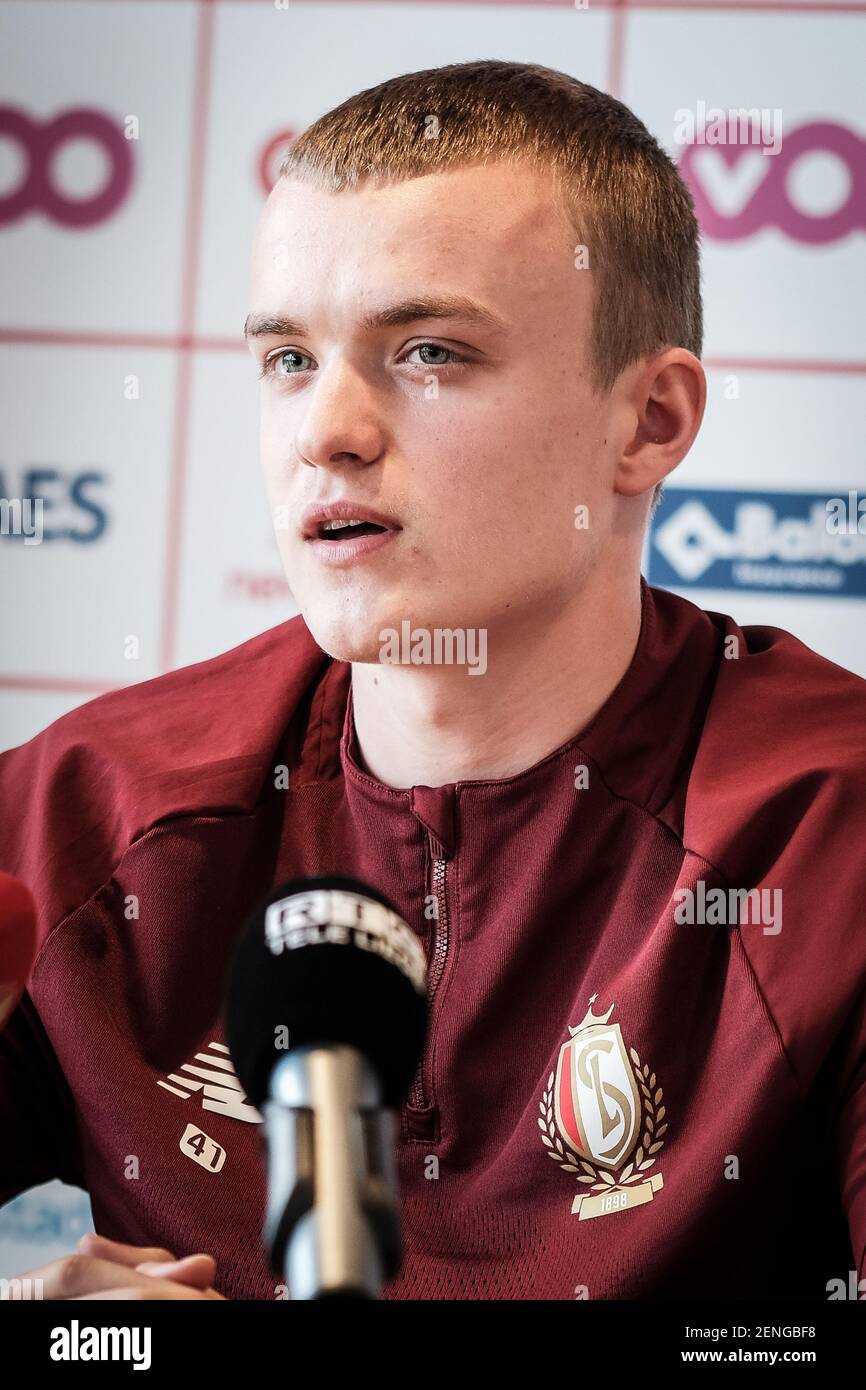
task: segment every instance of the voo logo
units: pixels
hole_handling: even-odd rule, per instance
[[[42,213],[55,222],[68,227],[86,227],[111,217],[125,199],[132,181],[132,154],[130,144],[116,123],[99,111],[86,108],[73,109],[46,121],[36,120],[12,106],[0,106],[0,139],[16,145],[23,159],[23,175],[17,186],[0,198],[0,225],[11,223],[30,213]],[[108,171],[101,187],[89,197],[79,198],[70,196],[55,184],[54,160],[63,146],[73,140],[84,140],[96,146],[105,156]]]
[[[866,227],[866,141],[847,127],[829,121],[806,124],[785,135],[784,143],[771,160],[747,144],[688,145],[680,161],[680,170],[689,183],[703,234],[722,240],[740,240],[772,226],[793,240],[808,244],[827,244]],[[834,165],[843,174],[842,192],[829,207],[808,207],[797,187],[805,168],[804,161],[816,156],[825,167]],[[819,170],[824,178],[832,177],[828,167]]]

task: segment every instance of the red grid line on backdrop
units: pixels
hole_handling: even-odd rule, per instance
[[[181,323],[191,325],[188,333],[152,334],[1,328],[0,342],[173,350],[177,355],[166,527],[166,544],[158,662],[162,672],[173,668],[180,583],[180,547],[188,468],[193,356],[198,351],[247,351],[241,339],[198,336],[194,332],[197,303],[197,268],[200,256],[203,214],[205,150],[213,68],[214,12],[218,5],[245,4],[275,9],[273,0],[195,0],[197,9],[189,173],[180,292]],[[624,64],[626,16],[629,12],[758,12],[782,14],[866,15],[866,0],[590,0],[589,9],[612,11],[607,90],[613,95],[619,95]],[[768,358],[703,357],[708,369],[843,374],[866,374],[866,362]],[[0,689],[93,695],[119,688],[119,684],[86,677],[0,674]],[[343,3],[448,4],[508,4],[530,8],[530,3],[575,9],[574,0],[339,0]],[[189,4],[192,0],[163,0],[163,3]],[[310,3],[328,3],[332,0],[306,0]]]
[[[151,350],[183,350],[189,352],[232,352],[245,355],[248,350],[240,334],[236,339],[202,335],[139,334],[10,328],[0,330],[0,344],[9,343],[32,346],[45,345],[102,348],[123,348]],[[734,369],[753,371],[821,373],[835,375],[866,373],[866,360],[786,358],[704,354],[701,358],[703,365],[710,370]]]
[[[588,11],[606,9],[625,9],[637,11],[722,11],[837,14],[866,14],[866,0],[589,0]],[[411,5],[417,4],[510,6],[575,8],[574,0],[338,0],[338,3]],[[255,5],[260,8],[275,9],[274,0],[197,0],[201,6]],[[123,0],[71,0],[72,3],[100,3],[117,5]],[[303,0],[307,5],[330,4],[335,0]],[[160,0],[167,4],[189,4],[192,0]],[[16,0],[20,4],[38,4],[40,0]],[[285,12],[290,13],[294,6],[290,2]],[[144,0],[127,0],[127,2],[141,4]],[[43,0],[43,3],[57,3],[57,0]]]
[[[86,678],[16,675],[5,675],[0,678],[0,690],[26,690],[32,693],[77,693],[98,695],[123,686]]]
[[[181,279],[180,322],[194,332],[197,304],[198,267],[200,260],[204,197],[204,179],[213,64],[214,34],[213,7],[209,0],[199,0],[194,61],[194,86],[191,110],[188,192]],[[173,666],[179,596],[181,535],[188,466],[192,382],[192,356],[189,348],[181,344],[178,348],[178,363],[169,484],[159,663],[164,672]]]
[[[724,11],[797,13],[866,14],[866,0],[589,0],[588,12],[598,9],[618,9],[640,11]],[[413,4],[490,5],[499,8],[502,4],[527,8],[540,7],[578,8],[572,0],[340,0],[340,3],[373,4],[389,3],[407,5]],[[273,0],[209,0],[213,4],[226,3],[273,6]],[[309,4],[328,4],[333,0],[305,0]]]

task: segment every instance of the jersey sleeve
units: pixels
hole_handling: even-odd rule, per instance
[[[87,706],[83,706],[58,720],[27,743],[0,753],[0,869],[21,880],[33,895],[37,914],[37,955],[56,926],[90,896],[110,871],[115,850],[116,813],[112,782],[105,768],[106,756],[87,738]]]
[[[0,1031],[0,1206],[29,1188],[56,1178],[82,1185],[75,1157],[74,1107],[55,1054],[30,993],[26,991]],[[71,789],[55,763],[52,729],[25,744],[0,754],[0,868],[23,882],[33,895],[37,913],[37,957],[62,908],[55,899],[55,888],[65,877],[57,871],[56,851],[64,849],[64,793]]]
[[[28,1188],[57,1178],[72,1185],[85,1186],[76,1129],[74,1103],[54,1052],[29,993],[25,993],[0,1034],[0,1207]]]
[[[834,1139],[842,1205],[848,1224],[858,1280],[866,1280],[866,991],[860,998],[846,1034],[851,1040],[848,1046],[843,1074],[847,1078],[838,1105]],[[866,1297],[866,1284],[861,1296]]]

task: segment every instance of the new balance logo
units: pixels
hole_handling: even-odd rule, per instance
[[[202,1108],[249,1123],[262,1123],[262,1116],[247,1100],[230,1059],[228,1047],[221,1043],[209,1042],[209,1052],[197,1053],[193,1061],[182,1064],[181,1073],[170,1073],[167,1080],[158,1080],[158,1085],[186,1101],[193,1092],[201,1092]]]

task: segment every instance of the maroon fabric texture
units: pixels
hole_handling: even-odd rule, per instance
[[[231,1298],[279,1297],[279,1283],[260,1253],[265,1184],[262,1124],[233,1081],[220,1012],[226,971],[246,910],[271,887],[299,874],[348,873],[384,891],[421,938],[438,974],[420,1091],[395,1120],[406,1260],[388,1298],[810,1297],[827,1299],[827,1280],[866,1273],[866,684],[776,628],[746,627],[644,584],[640,642],[628,672],[588,728],[520,775],[434,787],[388,788],[362,770],[351,713],[351,667],[326,657],[298,617],[221,656],[89,702],[0,759],[0,868],[21,877],[38,901],[40,948],[24,1000],[0,1038],[0,1202],[55,1175],[89,1189],[97,1231],[122,1240],[216,1254],[219,1289]],[[682,891],[719,888],[781,892],[781,931],[756,921],[678,922]],[[589,1009],[606,1057],[586,1055],[579,1111],[585,1145],[576,1165],[558,1118],[577,1095],[570,1070]],[[631,1125],[638,1134],[624,1162],[590,1159]],[[181,1147],[184,1133],[209,1140],[210,1168]]]

